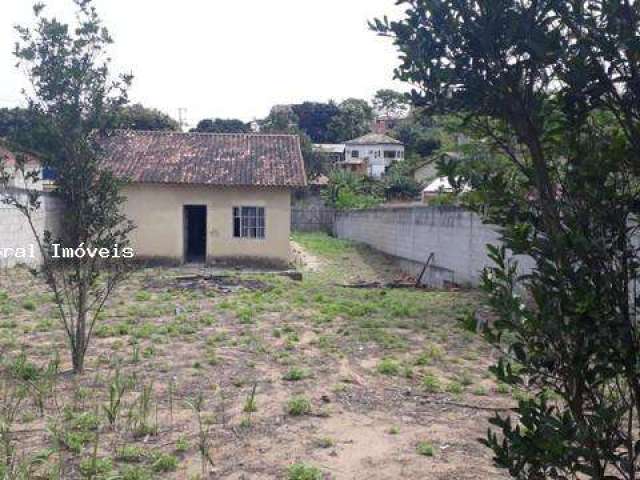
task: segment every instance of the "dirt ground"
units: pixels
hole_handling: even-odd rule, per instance
[[[295,258],[303,274],[302,282],[269,273],[218,272],[206,279],[181,278],[194,269],[147,269],[134,273],[109,302],[97,325],[84,376],[72,376],[64,336],[47,290],[23,268],[0,272],[0,351],[2,355],[2,413],[7,429],[0,432],[2,451],[13,451],[13,464],[31,475],[17,478],[228,479],[285,479],[292,480],[341,479],[491,479],[507,477],[492,466],[490,452],[476,440],[485,436],[492,410],[510,408],[517,393],[497,384],[487,372],[492,353],[480,338],[459,328],[457,320],[479,302],[478,292],[344,288],[345,283],[395,280],[403,276],[388,258],[360,246],[315,233],[295,236]],[[17,401],[15,421],[7,423],[7,416]]]

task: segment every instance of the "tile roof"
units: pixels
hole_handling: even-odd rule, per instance
[[[0,139],[0,162],[6,167],[13,167],[16,162],[16,154]],[[40,163],[36,156],[30,153],[23,153],[24,157],[25,165],[28,166],[39,165]]]
[[[235,186],[273,186],[296,187],[306,185],[306,177],[298,136],[291,135],[254,134],[250,133],[224,134],[170,132],[125,131],[114,131],[101,141],[105,165],[119,177],[135,183],[160,183]]]
[[[376,145],[380,144],[385,145],[403,145],[401,142],[389,136],[382,134],[374,133],[370,133],[365,135],[349,141],[345,142],[348,145]]]

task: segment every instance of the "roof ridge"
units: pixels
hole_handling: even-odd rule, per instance
[[[246,132],[227,132],[223,133],[213,132],[186,132],[167,130],[148,130],[126,129],[114,129],[113,132],[120,133],[129,133],[149,135],[183,135],[206,136],[233,136],[276,137],[298,137],[298,134],[270,133]]]

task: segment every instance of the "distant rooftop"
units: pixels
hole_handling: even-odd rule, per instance
[[[313,149],[318,152],[327,153],[344,153],[345,148],[345,144],[313,144]]]
[[[344,143],[348,145],[403,145],[401,142],[389,136],[383,134],[375,133],[370,133]]]

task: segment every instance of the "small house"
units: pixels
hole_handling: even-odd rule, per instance
[[[289,262],[289,245],[292,190],[307,184],[298,136],[247,133],[235,134],[123,131],[116,131],[102,141],[105,166],[126,182],[122,192],[125,198],[124,213],[137,227],[131,234],[132,245],[137,259],[175,264],[195,262],[236,264],[242,263],[286,266]]]
[[[345,166],[360,165],[362,170],[369,176],[375,178],[380,178],[393,163],[404,159],[404,147],[403,143],[391,137],[381,134],[370,133],[345,143],[345,158],[344,162]],[[349,168],[356,171],[359,169]]]

